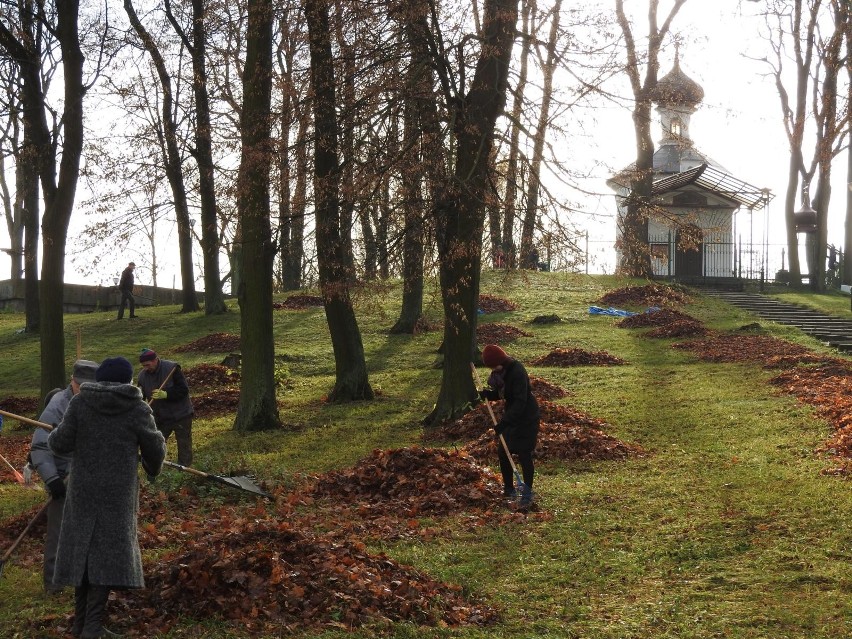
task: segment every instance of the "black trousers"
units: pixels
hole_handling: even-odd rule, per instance
[[[75,587],[75,613],[74,622],[71,629],[71,634],[82,639],[89,639],[104,636],[103,622],[107,603],[111,588],[104,586],[91,585],[88,581],[89,576],[85,575],[81,586]]]
[[[122,295],[119,309],[118,314],[118,318],[122,319],[124,315],[124,311],[129,305],[130,317],[135,317],[135,299],[132,292],[126,291],[122,291]]]
[[[501,442],[498,439],[497,446],[499,463],[505,491],[511,493],[514,489],[514,475],[510,461]],[[534,476],[534,468],[532,451],[516,452],[521,466],[521,472],[524,483],[531,492]]]

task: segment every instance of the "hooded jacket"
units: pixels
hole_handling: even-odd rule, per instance
[[[140,456],[147,473],[152,476],[159,473],[166,453],[164,438],[156,428],[150,409],[142,399],[141,391],[129,383],[83,383],[79,394],[71,399],[62,421],[48,436],[48,446],[56,455],[74,455],[74,469],[70,474],[59,542],[54,584],[80,586],[87,571],[89,584],[114,587],[144,587],[137,528],[138,506],[138,465]]]

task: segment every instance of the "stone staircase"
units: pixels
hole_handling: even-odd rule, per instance
[[[738,308],[748,311],[761,318],[781,324],[795,326],[805,333],[841,352],[852,352],[852,312],[849,319],[830,315],[798,305],[783,302],[755,293],[709,289],[701,292],[706,295],[718,298]]]

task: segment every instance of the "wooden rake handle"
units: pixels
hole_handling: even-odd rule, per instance
[[[499,432],[498,437],[513,469],[513,473],[518,477],[520,476],[512,455],[502,434]],[[470,364],[476,386],[481,386],[481,379],[475,365],[472,361]],[[489,400],[485,398],[485,403],[494,426],[498,424]]]

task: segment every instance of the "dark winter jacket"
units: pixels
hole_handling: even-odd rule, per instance
[[[132,294],[135,282],[133,269],[127,266],[122,273],[118,287],[121,292]]]
[[[539,427],[540,413],[538,405],[532,393],[529,377],[523,365],[516,360],[510,359],[504,364],[502,390],[486,390],[483,394],[484,398],[491,400],[505,399],[504,413],[495,428],[498,434],[503,434],[508,446],[512,452],[529,452],[535,449]]]
[[[49,432],[41,428],[36,428],[32,438],[30,456],[30,464],[37,472],[45,484],[56,478],[64,479],[70,470],[71,456],[54,455],[47,443]],[[52,425],[60,423],[73,395],[71,385],[54,395],[39,417],[39,421]]]
[[[164,380],[169,379],[163,387],[168,396],[164,399],[158,399],[151,402],[155,420],[158,425],[173,423],[193,414],[194,410],[189,395],[189,388],[180,366],[172,361],[160,359],[158,367],[154,371],[142,370],[138,378],[138,384],[145,399],[149,399],[153,391],[160,388]],[[169,373],[174,369],[174,373],[169,378]]]
[[[144,583],[137,531],[138,499],[138,465],[140,456],[147,473],[152,476],[159,473],[166,453],[164,438],[155,426],[150,409],[142,399],[141,391],[131,384],[105,383],[83,383],[80,393],[71,400],[61,424],[49,434],[48,445],[56,455],[74,454],[74,467],[70,474],[59,542],[54,584],[80,586],[86,573],[91,584],[114,587],[143,587]]]

